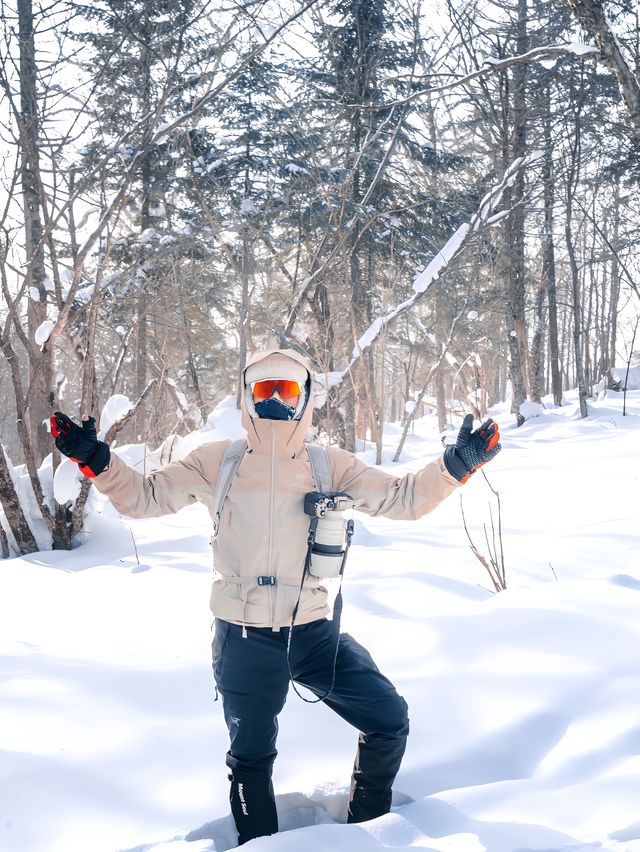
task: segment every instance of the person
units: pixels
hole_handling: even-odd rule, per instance
[[[272,779],[279,715],[285,702],[290,680],[303,685],[360,732],[348,800],[348,822],[363,822],[390,811],[393,784],[404,753],[409,727],[407,705],[390,681],[379,671],[368,651],[348,634],[334,632],[325,584],[306,570],[310,518],[303,511],[304,495],[317,490],[304,435],[311,423],[314,398],[311,368],[306,358],[291,349],[272,349],[253,354],[243,373],[242,423],[247,433],[247,446],[215,522],[214,555],[215,576],[210,604],[215,618],[213,671],[231,741],[225,760],[230,771],[230,804],[240,843],[279,831]],[[121,514],[137,518],[165,515],[200,500],[214,515],[216,482],[228,441],[203,444],[183,459],[145,476],[130,468],[102,442],[98,441],[93,418],[84,417],[81,427],[58,411],[52,416],[52,433],[59,451],[74,459]],[[473,431],[473,417],[467,414],[455,444],[418,472],[397,476],[369,467],[352,453],[330,445],[327,450],[333,492],[345,492],[352,498],[355,509],[368,515],[403,520],[419,518],[432,510],[500,450],[498,425],[490,419]]]

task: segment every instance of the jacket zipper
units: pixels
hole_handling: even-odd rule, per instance
[[[275,506],[274,494],[275,496],[275,469],[276,465],[275,458],[275,445],[276,441],[275,424],[271,423],[271,477],[269,507],[269,536],[267,566],[267,573],[272,576],[272,553]],[[275,612],[272,586],[270,584],[267,588],[268,595],[270,618],[272,626],[274,626]]]

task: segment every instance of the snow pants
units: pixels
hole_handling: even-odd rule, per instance
[[[278,832],[278,824],[271,775],[276,756],[277,718],[284,705],[289,685],[287,661],[288,627],[276,632],[268,628],[247,628],[247,637],[243,639],[241,627],[216,618],[213,646],[213,668],[217,689],[222,698],[224,714],[230,737],[226,761],[231,773],[230,803],[241,844],[253,838]],[[391,805],[391,788],[401,762],[409,729],[407,706],[390,681],[381,674],[368,652],[348,634],[340,634],[334,688],[325,703],[360,732],[350,791],[348,822],[361,822],[387,813]],[[336,638],[335,625],[325,618],[303,625],[294,626],[290,652],[290,665],[294,680],[320,697],[330,687]]]

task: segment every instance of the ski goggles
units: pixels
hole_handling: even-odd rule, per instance
[[[270,399],[276,390],[282,398],[299,397],[302,391],[300,384],[295,381],[283,379],[270,379],[253,382],[251,386],[253,397],[255,401]]]

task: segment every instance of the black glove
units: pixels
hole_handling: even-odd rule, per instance
[[[478,429],[472,432],[473,422],[473,414],[467,414],[464,419],[454,446],[447,447],[444,454],[444,461],[449,473],[459,481],[463,483],[481,466],[495,457],[501,451],[500,438],[498,424],[491,419],[487,419]]]
[[[98,441],[95,425],[95,420],[92,416],[82,421],[81,428],[62,412],[55,412],[51,419],[51,432],[55,440],[56,446],[61,453],[78,463],[81,471],[86,477],[94,477],[98,475],[108,466],[110,457],[109,446],[104,442]]]

